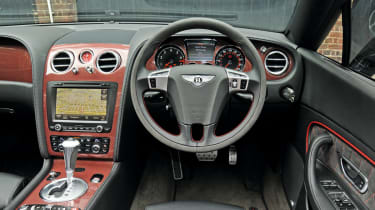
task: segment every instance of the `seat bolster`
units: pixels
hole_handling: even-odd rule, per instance
[[[0,209],[1,209],[5,208],[24,186],[24,178],[20,176],[7,173],[0,172]]]
[[[175,202],[170,202],[157,204],[149,206],[146,207],[146,210],[243,210],[245,209],[237,206],[236,206],[217,203],[200,201],[173,201]]]

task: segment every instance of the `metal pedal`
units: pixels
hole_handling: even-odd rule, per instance
[[[218,151],[217,150],[215,151],[200,153],[196,153],[196,155],[199,161],[210,162],[215,161],[218,155]]]
[[[173,175],[174,180],[182,180],[183,178],[183,173],[182,169],[180,156],[180,152],[175,150],[172,150],[170,151],[171,163]]]
[[[229,148],[229,165],[236,165],[237,163],[237,151],[235,146],[233,145],[232,144]]]

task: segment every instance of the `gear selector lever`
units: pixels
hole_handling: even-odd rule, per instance
[[[68,139],[62,142],[61,145],[64,150],[64,158],[66,174],[66,178],[59,179],[52,182],[48,184],[41,190],[40,195],[45,201],[50,202],[61,202],[73,200],[81,196],[86,192],[88,187],[87,183],[83,180],[79,178],[74,178],[74,174],[78,152],[80,146],[80,142],[72,138],[68,138]]]
[[[65,171],[66,169],[67,183],[69,187],[72,184],[73,176],[77,158],[78,150],[79,146],[80,148],[80,142],[77,140],[72,139],[74,138],[70,138],[66,140],[60,145],[63,147],[64,151]]]

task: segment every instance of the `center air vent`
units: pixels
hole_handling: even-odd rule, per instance
[[[289,62],[288,58],[286,54],[280,51],[272,51],[268,53],[265,59],[265,67],[268,72],[273,75],[280,75],[286,72],[289,66]]]
[[[57,72],[63,72],[69,70],[73,63],[74,58],[72,53],[67,51],[63,51],[58,53],[53,57],[52,64],[52,68]]]
[[[118,67],[120,62],[120,57],[117,53],[113,52],[105,52],[98,57],[97,62],[97,66],[100,71],[108,73],[111,72],[115,71]]]

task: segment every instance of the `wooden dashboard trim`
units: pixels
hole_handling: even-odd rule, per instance
[[[112,169],[113,165],[113,161],[99,161],[81,160],[77,160],[76,168],[82,168],[86,169],[82,172],[75,172],[74,177],[83,179],[88,185],[88,189],[86,193],[77,199],[72,201],[51,203],[45,201],[38,195],[42,188],[51,182],[47,180],[48,174],[42,181],[27,197],[19,206],[17,209],[23,205],[32,204],[43,204],[60,205],[78,208],[82,210],[86,208],[89,202],[97,191],[105,181],[108,177]],[[59,172],[62,174],[56,179],[64,178],[66,177],[64,159],[55,159],[52,166],[51,171]],[[94,174],[102,174],[103,178],[100,183],[92,183],[90,180]]]
[[[0,46],[0,80],[9,81],[32,83],[32,65],[30,55],[25,47],[21,46],[13,45],[15,46]]]
[[[120,104],[122,97],[123,82],[126,69],[128,54],[130,46],[119,44],[93,44],[72,44],[56,45],[51,48],[45,66],[45,72],[43,86],[43,104],[44,126],[48,151],[51,156],[63,157],[63,153],[53,151],[51,145],[50,136],[54,135],[67,136],[81,136],[104,137],[110,137],[110,142],[108,154],[78,154],[78,157],[83,158],[113,159],[114,149],[116,143]],[[47,105],[47,84],[51,81],[91,81],[112,82],[116,82],[118,86],[114,111],[112,129],[109,133],[70,132],[63,132],[51,131],[48,126]],[[74,54],[74,62],[73,67],[77,67],[78,71],[76,75],[71,71],[56,74],[52,69],[50,63],[53,55],[57,52],[67,50]],[[121,57],[121,63],[118,69],[109,74],[100,72],[96,66],[97,56],[106,51],[116,51]],[[79,54],[83,51],[88,49],[94,53],[92,60],[88,63],[84,64],[79,61]],[[94,73],[91,74],[86,71],[86,66],[90,66],[94,69]]]
[[[157,53],[159,49],[163,48],[165,46],[173,45],[177,47],[182,50],[185,55],[184,63],[187,64],[195,63],[196,64],[204,64],[209,63],[207,64],[215,65],[215,57],[220,49],[226,46],[233,46],[239,49],[239,46],[230,44],[231,43],[219,38],[214,38],[217,42],[215,48],[213,59],[212,61],[203,62],[199,61],[189,61],[187,58],[187,51],[184,42],[184,38],[178,37],[172,38],[174,39],[169,39],[156,49],[151,57],[147,60],[146,65],[146,69],[152,71],[158,69],[156,65],[155,58]],[[267,55],[270,51],[276,50],[284,52],[288,57],[289,61],[289,65],[287,70],[283,74],[279,75],[274,75],[270,73],[264,68],[266,75],[266,79],[270,81],[271,80],[279,80],[289,75],[292,70],[294,66],[294,61],[292,55],[286,50],[281,47],[277,47],[273,45],[269,45],[266,52],[263,53],[259,51],[261,45],[256,44],[257,49],[262,61],[264,62]],[[252,68],[252,64],[249,59],[246,58],[244,69],[243,72],[249,72]]]

